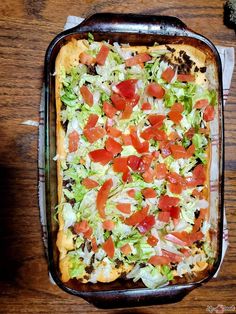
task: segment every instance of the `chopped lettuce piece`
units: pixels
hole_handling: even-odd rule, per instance
[[[71,226],[76,222],[76,214],[73,209],[71,204],[70,203],[66,203],[62,205],[64,206],[63,207],[62,214],[64,221],[64,228],[65,230],[69,228]]]
[[[76,256],[70,256],[70,265],[69,272],[70,278],[82,278],[85,273],[85,264]]]

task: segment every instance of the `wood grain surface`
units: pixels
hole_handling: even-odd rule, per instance
[[[0,7],[0,123],[1,128],[0,135],[0,313],[146,313],[206,313],[209,305],[215,307],[219,304],[227,306],[236,305],[236,164],[236,73],[235,69],[232,83],[225,112],[225,135],[226,139],[225,152],[226,156],[225,173],[225,201],[229,232],[230,245],[218,278],[193,291],[182,301],[176,304],[106,311],[97,309],[83,300],[65,293],[49,282],[47,268],[41,236],[37,195],[37,143],[38,131],[36,127],[22,125],[25,120],[38,120],[39,103],[43,77],[43,67],[45,51],[49,43],[57,33],[61,31],[68,15],[86,16],[98,12],[126,12],[152,14],[174,15],[181,19],[192,29],[206,36],[216,44],[235,47],[235,32],[223,25],[223,1],[213,0],[166,1],[162,0],[147,1],[141,0],[83,0],[64,1],[30,0],[1,0]],[[231,313],[236,312],[231,308]]]

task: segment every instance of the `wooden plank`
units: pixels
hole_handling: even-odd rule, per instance
[[[37,128],[20,124],[26,120],[38,120],[38,114],[43,76],[43,65],[45,52],[49,43],[57,33],[61,31],[68,15],[87,16],[97,12],[128,12],[150,14],[174,15],[180,18],[191,28],[207,37],[216,44],[235,47],[235,32],[223,25],[223,5],[224,1],[216,0],[205,1],[201,0],[192,0],[184,2],[180,0],[146,2],[142,0],[117,1],[113,0],[101,1],[97,0],[68,2],[61,0],[44,0],[32,1],[2,0],[0,6],[0,66],[1,70],[0,83],[0,195],[1,199],[0,226],[0,313],[100,313],[114,313],[115,311],[98,310],[83,300],[65,293],[49,282],[45,257],[41,238],[37,194]],[[235,106],[236,100],[236,73],[235,68],[227,105],[225,109],[226,161],[225,184],[225,200],[229,229],[230,245],[223,265],[218,277],[190,293],[184,300],[177,304],[154,306],[146,308],[118,310],[119,313],[183,313],[190,312],[194,314],[207,312],[207,306],[216,307],[218,303],[227,306],[236,305],[236,221],[235,217],[236,195],[236,114]]]

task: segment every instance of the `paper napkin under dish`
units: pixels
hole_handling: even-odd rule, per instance
[[[44,152],[45,143],[44,140],[44,134],[45,130],[44,121],[45,116],[44,113],[45,102],[44,101],[44,86],[42,92],[39,112],[40,116],[39,128],[38,157],[39,180],[38,187],[39,204],[40,212],[40,219],[42,227],[43,236],[43,240],[45,249],[47,255],[47,233],[46,214],[45,187],[45,175]],[[224,105],[226,104],[227,96],[228,96],[233,73],[234,63],[234,47],[228,47],[216,46],[220,56],[222,64],[223,82],[223,93]],[[226,217],[224,210],[224,222],[223,239],[222,262],[224,257],[229,243],[228,240],[228,231]],[[84,19],[80,17],[72,16],[68,16],[66,23],[64,26],[64,30],[71,28],[81,23]],[[21,124],[35,126],[35,121],[25,121]],[[214,276],[215,278],[218,274],[218,271]],[[51,282],[53,281],[50,275]]]

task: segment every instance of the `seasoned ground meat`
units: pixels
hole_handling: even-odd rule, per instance
[[[87,266],[86,265],[85,270],[87,274],[91,274],[92,273],[94,269],[93,265],[89,265],[91,266]]]
[[[118,259],[116,259],[115,262],[115,267],[118,268],[122,265],[123,265],[123,262]]]
[[[87,68],[87,73],[91,75],[96,75],[97,74],[95,65],[88,65]]]

